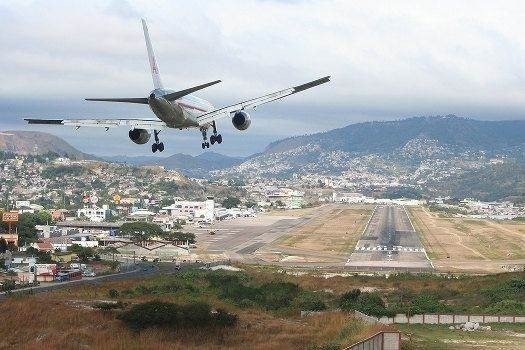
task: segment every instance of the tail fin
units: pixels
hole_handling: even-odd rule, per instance
[[[155,57],[153,49],[151,43],[147,26],[145,19],[141,19],[142,24],[146,43],[147,50],[151,71],[154,87],[157,89],[163,88],[157,63]]]

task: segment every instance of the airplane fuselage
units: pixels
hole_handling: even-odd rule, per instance
[[[167,89],[155,89],[150,94],[148,98],[149,107],[158,118],[163,121],[170,127],[184,129],[182,128],[199,127],[197,117],[210,111],[214,110],[213,105],[209,102],[193,95],[188,95],[173,101],[166,100],[163,96],[164,96],[175,91]]]

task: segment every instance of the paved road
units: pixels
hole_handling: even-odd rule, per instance
[[[13,294],[20,293],[40,293],[59,289],[68,288],[78,285],[85,284],[96,284],[105,281],[109,281],[130,278],[144,277],[150,275],[155,274],[160,272],[159,268],[154,264],[150,263],[143,263],[141,262],[133,269],[129,271],[118,273],[93,277],[84,277],[83,279],[79,280],[63,282],[55,282],[43,283],[38,286],[18,289],[12,291]],[[0,300],[4,300],[7,296],[5,292],[0,292]]]
[[[428,270],[432,269],[432,265],[428,259],[420,240],[411,223],[405,210],[402,206],[394,206],[382,205],[376,207],[364,231],[353,252],[345,265],[348,267],[368,269],[383,269]]]

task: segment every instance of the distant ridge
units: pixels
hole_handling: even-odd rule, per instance
[[[34,131],[2,131],[0,134],[0,151],[23,155],[40,155],[49,153],[53,153],[62,156],[66,156],[72,159],[82,160],[89,159],[97,159],[97,157],[81,152],[62,139],[49,133]]]
[[[210,171],[223,169],[231,167],[242,162],[243,158],[239,157],[230,157],[212,151],[195,156],[179,153],[163,158],[148,156],[123,156],[105,157],[104,159],[108,161],[115,162],[125,163],[133,165],[161,165],[168,169],[177,170],[190,177],[205,177]]]
[[[495,121],[484,121],[448,115],[431,117],[416,117],[392,121],[368,122],[352,124],[345,127],[315,134],[287,138],[269,144],[265,150],[228,169],[214,172],[213,175],[228,177],[243,177],[290,178],[307,174],[335,176],[347,174],[349,179],[382,183],[397,182],[420,189],[424,193],[432,195],[471,196],[475,198],[490,200],[506,199],[518,202],[525,201],[525,120]]]

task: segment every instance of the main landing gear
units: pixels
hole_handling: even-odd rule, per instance
[[[158,135],[160,132],[160,130],[154,130],[154,137],[155,141],[152,145],[152,152],[154,153],[158,150],[159,152],[163,152],[164,148],[164,144],[161,142],[159,142],[159,138]]]
[[[201,132],[203,137],[202,148],[203,149],[208,148],[210,147],[210,143],[211,142],[212,145],[216,143],[221,144],[222,142],[222,135],[217,133],[217,130],[215,122],[216,121],[212,122],[213,134],[210,138],[210,141],[209,143],[207,140],[207,128],[201,128]]]

